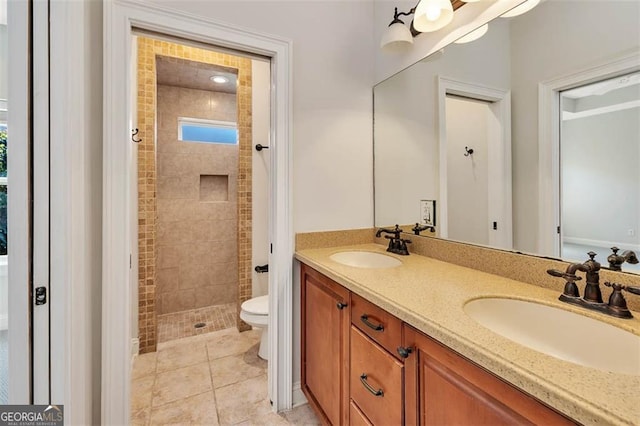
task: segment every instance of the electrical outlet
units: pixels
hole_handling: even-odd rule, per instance
[[[630,236],[634,236],[635,234],[635,230],[633,229],[628,229],[627,233],[629,237]]]

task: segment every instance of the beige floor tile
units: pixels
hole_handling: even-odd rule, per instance
[[[242,381],[251,378],[266,374],[267,362],[257,357],[257,352],[258,346],[256,343],[247,353],[220,358],[210,361],[210,367],[212,380],[214,388],[218,388]]]
[[[149,424],[151,407],[147,407],[137,411],[132,411],[131,413],[130,426],[148,426]]]
[[[156,371],[159,373],[209,361],[208,360],[206,346],[204,342],[195,342],[190,344],[186,343],[183,345],[160,349],[157,353],[157,364]]]
[[[186,346],[190,345],[204,342],[205,344],[209,342],[214,341],[218,339],[222,336],[230,335],[233,336],[239,336],[240,332],[235,328],[228,328],[216,331],[202,334],[198,334],[193,336],[185,337],[175,340],[158,343],[158,351],[168,348],[179,346]]]
[[[163,405],[152,409],[150,423],[152,425],[182,424],[189,425],[219,425],[218,421],[215,402],[213,392],[211,391],[205,393],[193,396]]]
[[[133,413],[151,407],[153,385],[155,381],[155,375],[149,375],[132,381],[131,394],[131,412]]]
[[[153,388],[153,392],[152,407],[156,407],[167,403],[172,402],[212,390],[210,372],[208,363],[202,363],[158,374]]]
[[[305,404],[300,406],[296,407],[291,410],[286,412],[280,413],[289,423],[293,425],[304,426],[318,426],[322,424],[312,409],[309,404]]]
[[[222,334],[208,341],[207,346],[208,356],[210,361],[215,359],[247,352],[251,347],[260,341],[261,331],[259,330],[250,330],[245,332],[237,334]]]
[[[267,376],[265,375],[220,388],[215,389],[215,394],[220,424],[225,425],[237,424],[252,419],[257,419],[261,416],[271,412],[271,407],[267,395]]]
[[[282,415],[272,412],[268,412],[270,413],[260,415],[254,418],[251,418],[240,423],[236,424],[236,426],[282,426],[291,424]]]
[[[157,353],[153,352],[136,356],[134,360],[132,374],[132,379],[134,380],[148,375],[155,374],[156,370],[156,359]]]

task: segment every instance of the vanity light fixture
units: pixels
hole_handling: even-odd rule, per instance
[[[215,83],[220,84],[224,84],[228,82],[229,80],[229,79],[223,76],[219,75],[215,75],[210,77],[210,80]]]
[[[452,21],[454,12],[454,2],[456,8],[460,7],[463,3],[459,0],[420,0],[417,5],[407,12],[400,12],[395,8],[393,21],[389,25],[381,40],[381,48],[386,49],[407,46],[413,44],[413,37],[423,32],[431,32],[436,31],[444,27]],[[414,15],[413,20],[408,28],[400,18],[402,16],[409,16]]]
[[[500,16],[503,18],[508,18],[518,16],[523,14],[529,11],[535,7],[540,3],[540,0],[526,0],[526,1],[515,7],[502,15]]]
[[[439,30],[449,24],[453,19],[453,8],[450,0],[421,0],[416,7],[413,25],[416,30],[420,32],[431,32]]]
[[[401,47],[409,44],[413,44],[413,36],[408,27],[406,27],[403,21],[398,18],[401,16],[409,16],[414,13],[415,9],[414,7],[408,12],[398,12],[398,8],[396,6],[394,13],[394,18],[383,35],[381,41],[380,48],[390,48]]]
[[[480,38],[485,35],[488,30],[488,24],[485,24],[455,41],[454,43],[459,44],[463,44],[471,42],[476,40]]]

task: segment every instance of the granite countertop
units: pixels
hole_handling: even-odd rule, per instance
[[[398,256],[385,252],[386,247],[374,244],[300,250],[295,253],[295,258],[322,273],[357,294],[371,301],[412,326],[427,334],[500,377],[575,420],[584,424],[640,425],[640,376],[623,375],[585,367],[555,358],[513,342],[487,329],[465,314],[462,306],[470,300],[487,297],[501,297],[533,301],[571,311],[604,321],[640,336],[640,313],[634,313],[634,319],[617,319],[559,302],[557,292],[529,284],[428,258],[420,255]],[[331,260],[329,255],[346,250],[357,250],[377,252],[396,257],[404,263],[399,267],[384,269],[365,269],[346,266]],[[604,342],[592,342],[595,346]]]

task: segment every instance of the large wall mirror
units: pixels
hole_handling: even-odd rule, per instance
[[[640,1],[592,0],[585,1],[547,0],[522,16],[492,20],[485,36],[470,43],[451,45],[374,86],[374,162],[375,226],[382,227],[398,224],[409,228],[416,223],[435,223],[435,233],[424,231],[424,235],[582,262],[591,249],[605,267],[613,246],[640,254]],[[640,265],[624,263],[621,270],[640,273]]]

